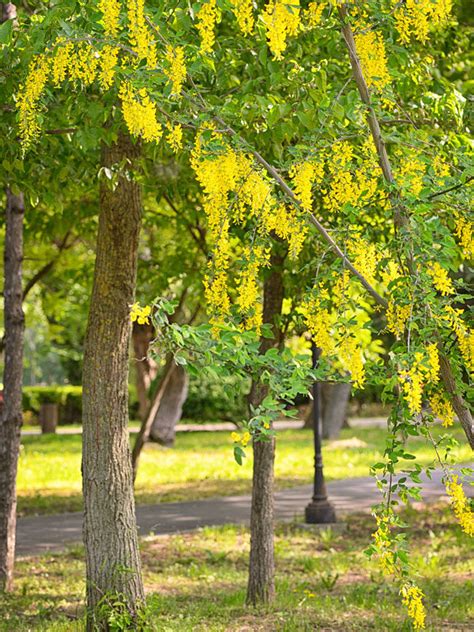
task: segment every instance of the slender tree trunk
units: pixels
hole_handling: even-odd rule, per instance
[[[139,405],[138,416],[141,421],[145,420],[150,407],[149,392],[150,387],[157,374],[157,365],[148,355],[149,345],[154,336],[154,329],[152,325],[140,325],[135,322],[133,326],[132,333],[133,350],[135,355],[134,361],[137,395]]]
[[[123,134],[114,146],[102,148],[102,166],[125,169],[120,174],[114,190],[103,182],[100,191],[100,209],[94,280],[84,350],[83,395],[83,448],[84,540],[86,552],[86,565],[88,620],[88,630],[107,629],[102,606],[110,605],[116,596],[134,617],[144,598],[136,523],[128,429],[128,358],[131,332],[130,307],[134,300],[141,211],[140,189],[130,172],[140,150]]]
[[[5,591],[12,590],[15,547],[16,513],[16,480],[20,442],[20,431],[22,423],[22,396],[24,329],[24,315],[22,307],[22,274],[24,203],[22,194],[15,195],[7,189],[6,224],[4,255],[4,318],[5,336],[4,385],[3,407],[1,415],[0,434],[0,590]]]
[[[183,405],[187,397],[189,380],[188,376],[184,368],[177,364],[166,386],[161,401],[150,430],[150,439],[165,446],[173,446],[176,434],[176,425],[181,418]]]
[[[275,594],[274,576],[275,572],[274,552],[274,475],[275,439],[268,441],[253,441],[253,475],[250,529],[251,538],[250,547],[249,573],[246,602],[250,605],[272,602]],[[263,355],[270,347],[281,345],[281,330],[277,321],[281,313],[284,292],[282,268],[285,256],[274,253],[271,258],[271,272],[264,284],[263,322],[272,325],[275,339],[262,338],[260,350]],[[254,406],[259,405],[265,396],[265,389],[254,380],[249,398],[250,403]]]

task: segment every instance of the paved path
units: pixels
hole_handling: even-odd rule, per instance
[[[199,424],[178,424],[176,428],[177,432],[200,432],[233,431],[237,427],[231,422]],[[349,419],[349,424],[351,428],[381,427],[385,427],[387,423],[387,417],[369,417],[367,418],[355,418]],[[274,423],[275,430],[300,429],[303,427],[303,422],[299,421],[279,420]],[[56,433],[62,435],[78,435],[82,433],[82,427],[76,427],[58,426]],[[39,427],[34,429],[22,430],[22,436],[32,436],[41,435],[41,430]],[[137,433],[139,429],[137,425],[130,428],[130,433]]]
[[[140,535],[155,534],[169,534],[192,530],[200,527],[232,523],[237,524],[247,524],[250,516],[250,495],[207,499],[196,501],[137,506],[137,518]],[[56,515],[19,518],[17,526],[17,556],[25,556],[64,549],[65,545],[81,541],[82,513],[58,514]],[[367,510],[380,499],[380,494],[371,477],[336,481],[328,483],[328,493],[339,514]],[[310,484],[278,492],[275,496],[276,516],[277,520],[290,520],[301,516],[311,497],[312,489]],[[441,473],[436,471],[431,480],[424,480],[424,500],[432,500],[444,496],[445,492],[441,480]]]

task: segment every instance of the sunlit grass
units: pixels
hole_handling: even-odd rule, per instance
[[[355,515],[348,517],[348,530],[340,534],[328,532],[314,533],[301,530],[294,524],[278,525],[276,538],[277,596],[275,604],[267,608],[253,609],[244,606],[248,559],[249,537],[247,529],[230,525],[203,529],[190,534],[145,538],[141,546],[148,606],[146,618],[147,630],[160,632],[223,631],[281,631],[344,630],[408,632],[411,628],[399,596],[397,583],[381,574],[376,563],[368,560],[363,553],[374,527],[373,519],[367,516]],[[413,572],[426,595],[427,631],[468,630],[474,614],[474,600],[472,576],[474,569],[469,538],[461,532],[450,510],[440,504],[421,510],[409,509],[404,516],[410,527],[411,558],[414,564]],[[0,630],[78,631],[83,629],[84,568],[81,548],[77,547],[66,553],[32,558],[18,562],[15,592],[0,599]]]
[[[248,457],[240,467],[233,460],[230,434],[225,432],[179,433],[175,449],[163,448],[155,444],[147,444],[141,457],[136,487],[137,502],[150,503],[246,493],[250,491],[251,475],[251,449],[246,450]],[[23,437],[18,477],[19,509],[21,513],[49,513],[81,509],[81,437],[77,435],[44,435]],[[340,440],[326,443],[324,451],[325,470],[328,480],[369,475],[369,465],[380,460],[384,449],[386,432],[380,428],[343,430]],[[313,458],[312,433],[307,430],[278,431],[275,471],[277,487],[281,488],[310,482],[312,478]],[[419,438],[409,438],[407,449],[415,453],[420,463],[426,464],[432,461],[434,454],[432,448]],[[460,434],[460,445],[452,452],[456,462],[465,462],[472,458],[469,448]]]

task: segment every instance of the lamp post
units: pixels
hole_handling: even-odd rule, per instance
[[[314,487],[312,500],[305,509],[305,522],[311,524],[327,524],[336,522],[336,516],[334,506],[329,502],[324,478],[322,454],[322,429],[320,409],[320,390],[319,383],[315,381],[312,388],[313,400],[313,425],[314,447]],[[321,354],[321,350],[313,341],[312,346],[312,358],[314,370],[318,367],[319,358]]]

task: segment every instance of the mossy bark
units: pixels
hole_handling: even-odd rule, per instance
[[[102,181],[100,192],[100,208],[94,280],[84,350],[83,391],[83,458],[82,463],[84,506],[84,539],[86,554],[88,629],[107,629],[104,613],[116,597],[134,619],[144,599],[136,522],[128,428],[128,374],[130,337],[131,333],[130,306],[134,300],[136,279],[138,243],[141,217],[140,187],[133,177],[133,170],[139,151],[127,136],[121,136],[114,145],[102,148],[102,166],[119,173],[113,187],[109,181]]]

